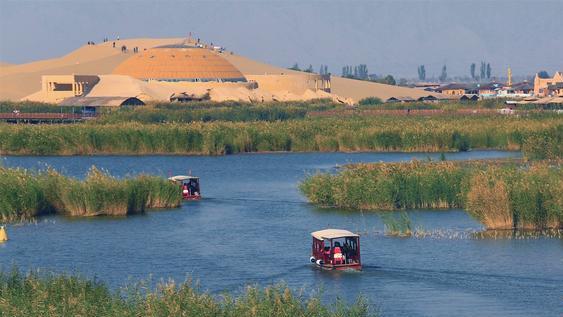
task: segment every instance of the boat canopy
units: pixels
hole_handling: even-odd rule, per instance
[[[330,239],[335,239],[347,237],[359,237],[359,235],[346,230],[338,229],[325,229],[320,231],[312,232],[311,234],[314,238],[319,240]]]
[[[169,177],[168,180],[175,181],[181,181],[193,179],[199,179],[199,177],[192,176],[178,175],[177,176]]]

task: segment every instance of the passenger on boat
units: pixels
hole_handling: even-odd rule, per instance
[[[335,242],[334,251],[334,263],[332,264],[344,264],[344,257],[341,249],[339,241]]]
[[[343,245],[342,250],[345,258],[345,262],[348,263],[351,255],[351,249],[350,245],[347,240]]]
[[[190,182],[189,188],[190,194],[195,195],[196,195],[197,189],[195,182],[191,181]]]
[[[330,255],[331,251],[329,246],[325,246],[324,249],[324,259],[325,263],[330,263]]]

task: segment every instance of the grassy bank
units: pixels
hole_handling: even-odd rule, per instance
[[[303,317],[324,316],[348,316],[353,317],[370,316],[365,299],[359,298],[355,303],[350,305],[338,300],[329,305],[322,304],[319,297],[306,298],[293,292],[286,287],[278,286],[264,288],[248,287],[239,295],[224,294],[216,297],[201,291],[189,282],[178,284],[171,282],[161,284],[154,290],[147,290],[142,287],[134,285],[120,292],[113,292],[103,283],[74,276],[29,274],[25,276],[15,270],[11,272],[0,272],[0,311],[7,316],[155,316],[233,316],[262,316],[266,317],[287,316]]]
[[[144,212],[146,208],[168,208],[180,206],[181,194],[179,188],[166,180],[158,177],[142,175],[134,178],[126,179],[117,179],[106,173],[92,167],[84,181],[63,176],[53,170],[34,172],[23,169],[13,169],[0,167],[0,221],[5,222],[28,219],[38,215],[54,213],[72,216],[123,215]]]
[[[322,206],[332,206],[362,210],[392,210],[426,208],[464,208],[489,229],[501,229],[522,228],[527,229],[560,228],[563,224],[563,173],[559,162],[551,166],[546,163],[538,162],[523,165],[512,163],[504,163],[492,164],[480,162],[423,162],[416,161],[408,163],[388,163],[354,165],[344,169],[335,175],[327,174],[311,175],[300,184],[300,188],[310,202]]]
[[[323,118],[269,122],[194,122],[190,124],[143,124],[137,123],[103,124],[93,123],[73,125],[14,125],[0,124],[0,154],[33,155],[141,154],[166,153],[175,154],[217,155],[248,152],[273,151],[315,151],[322,152],[345,151],[464,151],[472,148],[485,149],[524,150],[534,152],[536,156],[549,158],[561,156],[563,152],[563,120],[557,116],[527,117],[522,118],[493,116],[481,117],[402,117],[382,116],[370,118]],[[542,145],[538,146],[538,139]]]

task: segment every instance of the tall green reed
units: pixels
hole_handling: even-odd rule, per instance
[[[126,316],[191,316],[195,317],[204,316],[232,317],[239,316],[272,317],[293,316],[298,317],[343,316],[358,317],[373,316],[365,299],[361,296],[352,305],[337,299],[328,304],[322,303],[319,294],[307,297],[292,291],[284,285],[276,285],[263,288],[252,286],[247,287],[239,294],[224,293],[218,297],[202,291],[189,280],[183,283],[177,284],[172,281],[159,283],[155,289],[149,289],[140,282],[126,287],[120,292],[112,291],[103,282],[87,279],[74,275],[39,274],[32,272],[26,275],[20,273],[16,268],[10,272],[0,271],[0,311],[7,316]]]
[[[181,195],[179,187],[162,178],[143,175],[128,179],[118,179],[105,172],[92,167],[84,180],[80,180],[63,176],[51,169],[35,172],[19,168],[15,169],[0,167],[0,221],[14,221],[20,219],[26,219],[46,213],[57,213],[72,216],[123,215],[144,212],[146,208],[171,208],[179,206],[181,199]]]
[[[342,170],[337,175],[319,174],[308,176],[300,185],[300,189],[310,202],[318,205],[363,210],[394,210],[428,208],[465,208],[467,212],[490,229],[510,229],[514,228],[531,229],[560,228],[563,224],[563,173],[559,162],[535,162],[519,164],[508,162],[424,162],[415,161],[406,163],[385,163],[352,165]]]
[[[251,122],[193,122],[189,124],[172,123],[158,124],[125,123],[117,124],[101,124],[93,122],[84,124],[37,126],[0,124],[0,153],[22,155],[79,155],[103,153],[122,154],[151,154],[155,153],[215,155],[263,151],[327,151],[425,151],[430,152],[463,151],[471,149],[487,149],[524,150],[524,154],[532,158],[541,155],[551,158],[563,155],[561,143],[563,123],[559,117],[550,116],[537,118],[474,117],[411,117],[403,118],[383,116],[370,118],[355,117],[339,118],[315,118],[270,122],[261,121]],[[538,135],[543,136],[544,146],[532,146]],[[546,148],[551,150],[547,154],[537,154]]]

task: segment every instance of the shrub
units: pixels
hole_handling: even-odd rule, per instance
[[[466,198],[466,210],[488,228],[503,229],[512,229],[514,226],[507,187],[504,181],[493,178],[489,175],[480,173],[471,178],[471,186]]]
[[[369,97],[361,99],[358,103],[358,105],[363,106],[368,106],[379,105],[383,103],[383,102],[380,98],[374,97]]]

